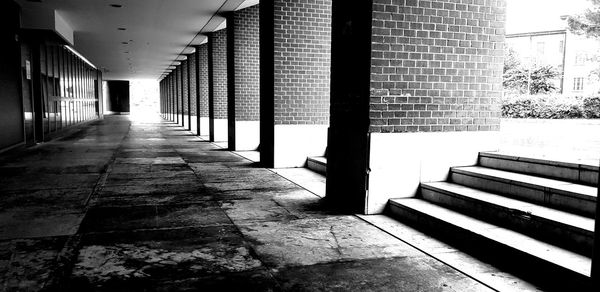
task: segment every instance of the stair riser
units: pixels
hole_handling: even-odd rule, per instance
[[[540,277],[540,280],[546,283],[556,281],[555,285],[563,285],[569,282],[567,289],[589,289],[590,282],[588,277],[533,256],[470,231],[445,222],[429,215],[401,206],[393,204],[389,204],[388,211],[390,215],[424,232],[427,232],[435,237],[448,243],[457,248],[467,252],[476,257],[492,263],[507,267],[511,267],[515,273],[530,277]],[[573,283],[582,287],[573,287]]]
[[[562,180],[593,186],[598,186],[598,171],[585,166],[571,167],[564,165],[550,165],[541,163],[537,163],[534,161],[520,161],[493,157],[479,156],[479,165],[490,168],[516,172]]]
[[[465,186],[494,193],[508,196],[566,211],[590,217],[595,216],[595,202],[583,199],[577,194],[549,188],[541,189],[532,187],[517,185],[507,181],[497,181],[492,179],[467,175],[461,173],[451,172],[450,181]]]
[[[327,169],[326,165],[321,163],[310,160],[307,160],[307,168],[315,172],[325,175],[326,173],[326,169]]]
[[[588,256],[592,255],[594,235],[593,232],[568,225],[523,213],[485,202],[438,190],[421,187],[421,196],[426,200],[448,208],[483,220],[507,228],[512,229],[539,239]]]

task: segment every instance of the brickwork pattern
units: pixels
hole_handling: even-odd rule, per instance
[[[182,111],[182,97],[181,78],[182,74],[181,73],[182,66],[178,65],[176,71],[177,69],[177,72],[175,76],[175,80],[176,84],[174,85],[176,90],[176,113],[181,116]],[[180,122],[181,122],[181,118],[180,116],[179,121]]]
[[[208,49],[206,44],[197,47],[199,58],[199,67],[200,65],[199,72],[200,77],[199,79],[200,83],[197,90],[200,90],[200,117],[209,117],[208,102]]]
[[[183,106],[184,114],[187,115],[189,114],[188,93],[188,70],[187,72],[188,65],[188,61],[186,60],[187,61],[183,61],[181,65],[182,75],[182,86],[183,102]],[[187,119],[185,120],[186,124],[188,123]]]
[[[212,42],[213,48],[212,54],[213,62],[213,82],[214,98],[213,102],[214,116],[215,119],[227,119],[227,54],[226,56],[227,48],[227,37],[226,30],[223,29],[211,34],[209,42]]]
[[[259,109],[260,95],[259,36],[259,6],[257,5],[245,9],[234,12],[234,40],[235,44],[234,49],[235,59],[235,118],[239,121],[258,121],[260,117]]]
[[[274,4],[274,76],[274,118],[275,124],[329,124],[329,95],[331,36],[331,0],[276,0]]]
[[[498,130],[500,122],[500,104],[502,76],[504,34],[505,0],[440,0],[436,1],[414,0],[374,0],[373,16],[370,118],[370,132],[484,131]]]
[[[194,116],[196,115],[197,107],[197,95],[196,72],[196,59],[195,54],[192,54],[188,55],[189,76],[190,84],[190,114]],[[193,124],[196,121],[192,121]]]

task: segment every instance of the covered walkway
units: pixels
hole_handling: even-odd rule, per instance
[[[338,215],[323,204],[321,198],[273,172],[191,134],[173,123],[158,120],[137,122],[123,116],[107,116],[104,120],[96,121],[67,137],[24,150],[0,163],[0,203],[0,283],[3,291],[49,289],[79,291],[201,290],[206,291],[343,291],[347,290],[362,291],[487,291],[487,287],[353,215]]]

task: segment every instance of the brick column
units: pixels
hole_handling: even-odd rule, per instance
[[[199,136],[209,136],[209,102],[208,104],[209,95],[208,50],[208,44],[202,44],[204,45],[197,46],[195,55],[197,63],[196,67],[197,85],[197,100],[198,98],[197,110],[199,114]]]
[[[229,13],[227,17],[227,40],[228,106],[228,149],[233,150],[257,150],[260,140],[259,83],[259,6],[255,5],[244,9]]]
[[[208,45],[209,73],[209,87],[210,85],[209,96],[210,136],[210,141],[221,142],[227,141],[228,136],[227,107],[227,43],[226,28],[218,31],[210,33]]]
[[[188,81],[189,83],[188,76],[188,60],[182,61],[180,66],[181,68],[181,82],[182,104],[182,124],[185,129],[190,130],[190,125],[189,104],[189,93],[188,88],[189,90]]]
[[[178,124],[178,126],[181,122],[180,115],[180,94],[179,92],[180,88],[179,75],[180,68],[181,67],[177,66],[172,73],[173,73],[173,79],[174,101],[174,122]]]
[[[169,73],[169,120],[173,122],[174,122],[176,118],[175,115],[175,86],[173,82],[173,76],[175,76],[175,71],[171,71],[171,73]]]
[[[208,47],[209,91],[209,105],[210,131],[210,140],[218,142],[227,141],[228,136],[227,131],[227,58],[226,52],[227,48],[226,30],[224,29],[214,32],[209,35]]]
[[[441,1],[404,0],[392,3],[388,0],[356,1],[335,0],[333,15],[331,130],[330,128],[327,191],[328,199],[345,205],[354,212],[363,212],[369,214],[382,212],[389,198],[415,196],[420,182],[445,180],[450,166],[476,164],[478,152],[497,149],[496,136],[499,126],[503,57],[505,0],[473,1],[469,4]]]
[[[196,67],[197,63],[196,58],[196,54],[192,53],[187,56],[188,62],[188,87],[189,97],[190,123],[191,131],[197,135],[199,135],[198,129],[199,121],[199,117],[197,114],[197,88]]]
[[[312,156],[321,156],[325,154],[327,139],[327,130],[329,122],[329,89],[331,0],[313,0],[297,1],[271,0],[260,2],[260,64],[261,162],[270,167],[301,167],[305,165],[306,158]]]

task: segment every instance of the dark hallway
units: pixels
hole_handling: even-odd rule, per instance
[[[4,290],[136,291],[195,290],[218,291],[347,290],[429,291],[441,288],[458,291],[482,291],[488,288],[450,267],[424,254],[353,215],[336,215],[321,206],[321,198],[266,169],[254,167],[250,161],[202,140],[170,122],[132,122],[125,116],[107,116],[71,136],[28,149],[1,163],[0,191],[3,197],[0,213],[0,266]]]

